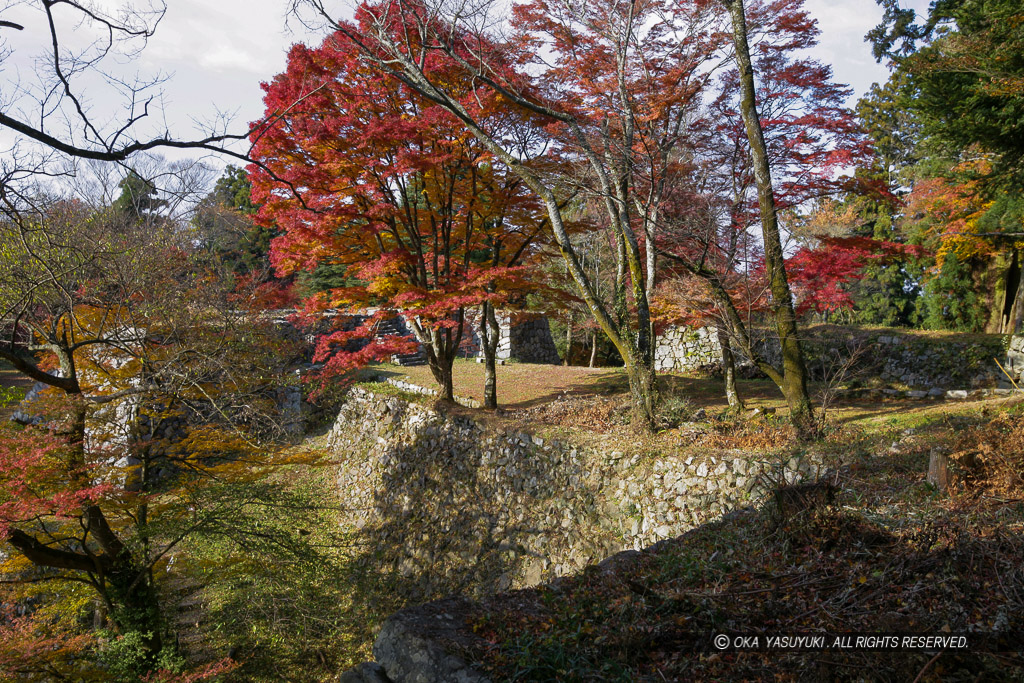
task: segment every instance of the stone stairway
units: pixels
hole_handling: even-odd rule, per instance
[[[400,318],[394,317],[381,322],[377,327],[377,336],[393,335],[400,336],[409,336],[409,331],[405,327]],[[418,349],[415,353],[407,354],[396,354],[391,356],[391,363],[402,366],[407,366],[422,365],[426,364],[426,356],[421,343]]]
[[[162,584],[165,600],[173,608],[168,617],[169,624],[177,639],[177,646],[181,654],[192,664],[213,661],[225,655],[215,651],[204,631],[207,627],[205,611],[206,607],[203,595],[203,586],[195,581],[174,573],[169,573]]]

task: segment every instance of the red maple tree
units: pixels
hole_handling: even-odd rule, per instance
[[[694,125],[703,132],[693,137],[688,165],[677,165],[678,174],[664,208],[667,226],[658,245],[669,261],[666,276],[677,268],[696,276],[706,284],[713,306],[703,312],[717,326],[726,366],[727,392],[732,407],[742,406],[735,388],[731,349],[738,348],[785,391],[785,373],[766,362],[757,352],[755,325],[775,301],[769,290],[763,245],[751,232],[761,221],[749,140],[740,112],[741,93],[739,72],[731,68],[722,74],[719,91],[704,117]],[[816,43],[818,32],[815,21],[804,10],[802,0],[749,3],[746,9],[750,57],[757,76],[756,101],[772,182],[774,203],[778,214],[803,206],[807,201],[841,191],[849,181],[840,173],[849,166],[868,157],[871,151],[852,114],[843,104],[850,90],[831,81],[831,69],[798,54]]]
[[[254,199],[261,204],[257,219],[283,231],[272,243],[271,261],[281,275],[328,265],[346,268],[347,286],[334,287],[307,298],[306,313],[341,308],[343,325],[319,339],[315,360],[324,362],[325,379],[414,348],[416,342],[404,336],[376,334],[379,324],[401,310],[421,343],[443,398],[453,400],[452,365],[466,333],[466,309],[483,306],[482,337],[496,341],[492,309],[520,293],[528,280],[521,265],[533,252],[533,245],[544,238],[544,221],[538,203],[518,179],[493,162],[489,153],[469,135],[454,116],[398,81],[380,77],[345,33],[335,33],[316,49],[297,44],[290,52],[286,71],[264,86],[267,111],[273,124],[253,131],[253,155],[261,164],[250,168]],[[527,141],[534,128],[528,118],[504,111],[494,94],[478,91],[441,55],[429,55],[424,66],[434,76],[453,84],[468,108],[506,138]],[[488,390],[490,406],[496,401],[492,380]]]

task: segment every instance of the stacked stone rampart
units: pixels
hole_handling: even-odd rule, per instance
[[[881,395],[902,396],[912,398],[964,398],[1010,389],[1007,374],[1018,382],[1024,370],[1024,335],[1007,338],[996,335],[918,334],[887,330],[860,330],[831,326],[804,329],[803,349],[811,380],[869,387]],[[656,351],[656,369],[665,372],[718,372],[721,367],[721,349],[714,328],[669,327],[659,336]],[[780,363],[777,339],[762,331],[755,345],[759,353],[777,367]],[[737,365],[752,369],[751,363],[737,350]],[[998,367],[1003,364],[1006,374]]]
[[[329,436],[329,444],[338,458],[338,489],[348,513],[344,525],[357,530],[370,562],[398,577],[413,598],[433,597],[456,591],[478,594],[531,585],[575,571],[624,549],[638,549],[681,533],[731,509],[758,502],[775,481],[800,479],[820,469],[820,463],[797,459],[783,462],[741,451],[708,451],[700,457],[667,454],[655,456],[545,438],[507,426],[488,424],[460,414],[451,414],[395,396],[378,395],[357,387],[352,390]]]

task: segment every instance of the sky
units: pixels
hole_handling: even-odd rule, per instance
[[[220,0],[216,2],[202,2],[194,0],[174,0],[155,39],[144,54],[149,67],[161,67],[175,72],[175,82],[169,84],[170,106],[177,108],[186,103],[200,111],[214,111],[214,103],[232,102],[240,120],[252,121],[263,113],[259,83],[284,70],[286,52],[291,43],[319,39],[296,22],[289,22],[295,31],[285,32],[283,10],[280,0]],[[874,61],[863,36],[880,21],[881,11],[874,0],[806,0],[805,6],[818,21],[822,36],[813,56],[834,66],[836,81],[852,85],[855,93],[850,104],[867,91],[873,82],[884,82],[888,76],[886,68]]]
[[[168,78],[162,85],[164,120],[156,119],[150,131],[166,127],[179,138],[197,134],[219,118],[229,116],[236,131],[263,113],[261,83],[284,69],[287,50],[295,42],[319,42],[319,36],[293,19],[286,22],[286,0],[171,0],[157,31],[139,53],[136,61],[120,65],[121,70],[134,69],[148,75],[163,74]],[[851,85],[855,91],[848,104],[852,106],[873,82],[883,82],[888,77],[885,67],[874,62],[864,36],[879,20],[882,12],[874,0],[806,0],[806,8],[818,21],[821,30],[820,43],[812,55],[834,68],[835,81]],[[34,88],[32,53],[38,54],[39,39],[47,37],[39,13],[21,12],[2,9],[3,19],[23,21],[27,30],[0,34],[4,47],[14,50],[0,62],[0,99],[6,106],[15,87]],[[109,84],[95,83],[85,90],[86,97],[99,118],[116,116],[116,109],[103,113],[115,100],[109,97]],[[73,39],[83,33],[77,26],[62,26]],[[922,10],[927,2],[905,0],[903,5]],[[125,0],[99,0],[100,5],[119,7]]]

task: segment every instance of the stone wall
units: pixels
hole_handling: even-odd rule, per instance
[[[1024,337],[1003,338],[997,335],[960,335],[952,333],[918,334],[887,330],[862,330],[832,326],[804,328],[803,345],[811,380],[828,381],[841,377],[843,384],[869,385],[881,395],[898,395],[914,398],[937,397],[965,398],[972,393],[979,394],[1010,387],[996,360],[1019,376],[1024,368]],[[721,368],[721,350],[714,328],[671,327],[660,334],[656,350],[656,370],[670,372],[715,372]],[[769,334],[762,334],[757,346],[762,354],[776,366],[780,363],[778,344]],[[736,353],[740,367],[751,365],[741,354]]]
[[[870,355],[880,366],[878,376],[884,383],[904,385],[912,390],[932,392],[936,395],[944,395],[946,391],[974,391],[998,386],[1001,374],[995,361],[1004,362],[1006,353],[998,336],[988,340],[959,341],[952,335],[945,335],[935,338],[893,334],[879,334],[870,339],[872,346]]]
[[[1006,364],[1004,366],[1007,372],[1013,380],[1019,387],[1024,388],[1024,335],[1017,335],[1010,338],[1008,347]]]
[[[797,480],[820,469],[820,463],[807,461],[772,462],[741,451],[710,451],[700,456],[642,456],[599,446],[551,440],[457,414],[446,414],[398,396],[377,395],[356,386],[341,411],[327,441],[338,458],[338,489],[348,516],[344,525],[357,530],[369,562],[399,579],[404,593],[417,600],[454,592],[482,594],[530,585],[576,571],[624,549],[638,549],[677,535],[732,508],[750,505],[764,496],[772,481]]]
[[[497,358],[508,358],[527,362],[549,364],[559,364],[561,360],[550,332],[547,317],[537,315],[507,314],[508,323],[502,326],[502,332],[497,353]],[[506,326],[508,331],[506,336]]]
[[[561,360],[550,332],[547,318],[539,314],[526,312],[504,311],[496,311],[496,319],[499,325],[499,341],[495,356],[500,360],[514,360],[524,362],[550,364],[559,364]],[[467,356],[482,357],[482,344],[479,334],[479,311],[475,309],[467,310],[467,325],[464,332],[463,348]]]
[[[550,332],[547,318],[542,314],[520,311],[496,311],[496,318],[499,325],[499,342],[496,354],[498,359],[534,363],[559,364],[561,360]],[[466,357],[482,357],[479,323],[480,312],[477,308],[466,309],[466,316],[460,355]],[[380,334],[414,335],[413,328],[408,315],[398,314],[381,325]],[[345,329],[354,329],[364,322],[377,309],[369,309],[363,313],[346,316]],[[352,350],[367,342],[354,343]]]
[[[721,366],[721,347],[718,342],[716,330],[710,327],[695,328],[680,326],[668,328],[658,335],[655,351],[655,370],[665,372],[683,372],[704,371]]]

